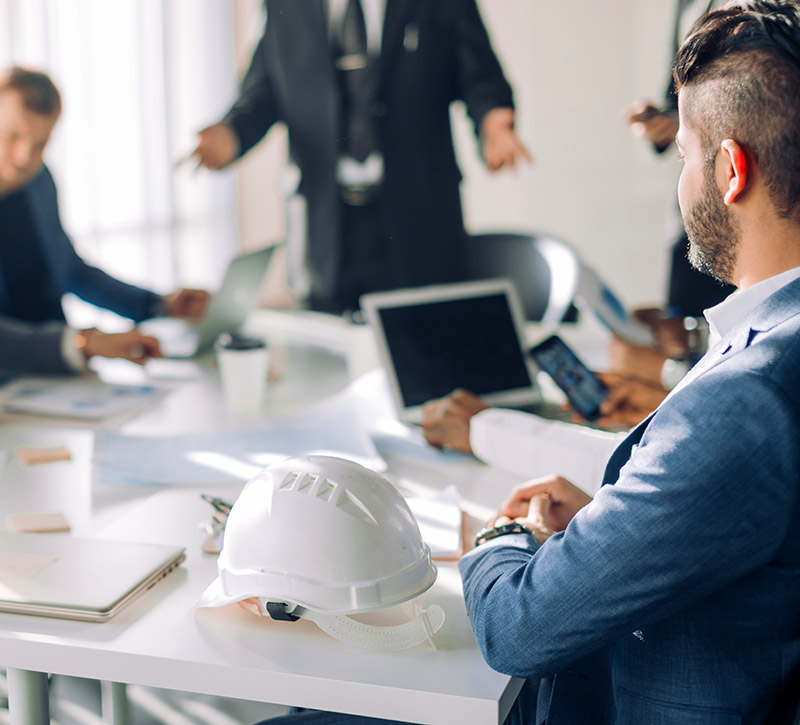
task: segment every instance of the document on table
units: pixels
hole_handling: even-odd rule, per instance
[[[462,532],[463,514],[458,491],[455,485],[451,485],[433,497],[409,497],[405,499],[418,523],[423,540],[430,547],[432,556],[437,559],[458,559],[463,552],[463,541]]]
[[[28,380],[9,387],[0,400],[3,409],[9,413],[98,421],[135,412],[164,395],[168,389],[151,385],[120,385],[105,383],[98,379],[52,380]]]
[[[373,470],[382,471],[387,467],[371,440],[342,398],[335,398],[325,404],[313,407],[302,414],[286,418],[259,429],[223,431],[161,437],[133,436],[107,431],[98,433],[95,446],[96,480],[101,483],[174,484],[202,485],[247,480],[264,467],[275,461],[298,455],[331,455],[351,460]]]

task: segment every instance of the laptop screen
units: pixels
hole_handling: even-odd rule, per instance
[[[528,367],[522,355],[507,295],[499,292],[488,295],[457,299],[434,301],[377,309],[392,360],[404,406],[412,407],[446,395],[456,388],[464,388],[478,395],[530,387],[532,383]]]

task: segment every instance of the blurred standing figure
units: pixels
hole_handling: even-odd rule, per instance
[[[733,292],[734,288],[699,272],[690,265],[687,255],[689,241],[676,208],[669,235],[675,240],[672,244],[667,306],[673,315],[700,317],[705,309],[716,305]],[[623,114],[633,133],[650,143],[658,154],[663,153],[673,145],[678,128],[678,103],[671,72],[661,108],[646,100],[637,100],[624,110]],[[721,6],[723,0],[677,0],[673,37],[673,59],[694,21],[711,10]]]
[[[222,121],[201,131],[194,154],[200,165],[213,169],[224,168],[255,145],[277,121],[287,125],[291,160],[299,172],[296,192],[307,201],[305,240],[291,239],[289,278],[295,293],[313,309],[335,312],[357,309],[359,295],[367,291],[459,280],[465,277],[463,224],[459,191],[460,174],[454,154],[449,113],[451,101],[463,100],[478,132],[482,156],[491,171],[531,158],[514,133],[513,94],[493,50],[474,0],[266,0],[267,22],[236,101]]]

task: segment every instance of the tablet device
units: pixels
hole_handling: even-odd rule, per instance
[[[380,359],[386,370],[394,400],[401,420],[412,423],[420,422],[423,404],[433,399],[443,397],[457,388],[463,388],[483,398],[491,405],[518,407],[534,405],[542,400],[535,381],[536,369],[525,353],[522,309],[513,283],[508,278],[370,293],[362,296],[360,302],[366,320],[374,331]]]
[[[604,326],[627,342],[640,345],[651,346],[654,341],[651,329],[644,324],[633,318],[620,299],[604,282],[593,268],[581,262],[577,286],[575,294],[575,303],[582,310],[594,315]]]
[[[202,322],[195,324],[176,318],[154,318],[139,325],[139,330],[159,339],[164,356],[170,358],[190,358],[209,351],[218,336],[224,333],[235,333],[239,331],[247,316],[254,307],[270,261],[278,244],[252,252],[240,254],[231,261],[218,291],[212,298],[206,315]]]
[[[181,547],[100,539],[80,538],[65,534],[43,534],[0,532],[0,612],[45,616],[75,620],[100,622],[109,619],[178,567],[185,557],[185,550]]]

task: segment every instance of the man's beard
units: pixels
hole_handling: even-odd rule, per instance
[[[740,237],[740,228],[721,199],[713,179],[713,165],[705,174],[702,198],[685,214],[684,225],[690,242],[688,256],[691,265],[699,271],[707,274],[722,282],[731,283],[738,252]]]

